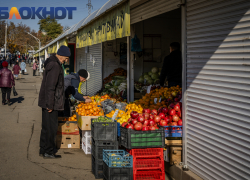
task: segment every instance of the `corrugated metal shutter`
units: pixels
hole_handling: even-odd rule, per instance
[[[87,55],[87,70],[90,74],[90,78],[87,82],[87,95],[92,96],[98,92],[102,87],[102,44],[100,43],[95,45],[89,46],[89,52]],[[91,62],[90,58],[91,54],[93,58],[95,62],[94,64],[92,59],[92,61]]]
[[[214,1],[198,0],[188,0],[187,5],[187,95],[186,109],[187,137],[187,163],[189,168],[200,176],[205,179],[227,180],[236,179],[250,179],[250,73],[250,0],[218,0]]]
[[[173,10],[179,8],[178,5],[180,4],[180,0],[152,0],[145,3],[143,4],[132,9],[131,8],[130,14],[130,18],[131,24],[133,24],[150,18],[156,16]]]
[[[77,48],[76,51],[77,55],[76,56],[77,73],[80,69],[87,69],[86,66],[87,68],[87,63],[86,59],[85,48]],[[81,88],[81,93],[84,95],[86,95],[87,91],[86,90],[86,83],[82,83]]]

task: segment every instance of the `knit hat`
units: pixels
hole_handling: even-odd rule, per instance
[[[80,69],[78,72],[79,76],[80,76],[86,79],[87,81],[90,77],[90,76],[89,72],[84,69]]]
[[[71,55],[69,48],[66,46],[62,45],[58,50],[57,53],[58,55],[63,56],[70,57]]]
[[[3,67],[8,67],[8,62],[7,61],[3,61],[2,64]]]

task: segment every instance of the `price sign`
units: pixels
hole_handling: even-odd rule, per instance
[[[154,104],[157,104],[157,98],[154,98]]]
[[[160,97],[159,102],[161,102],[161,98]]]
[[[119,110],[116,110],[112,118],[112,120],[113,122],[118,114]]]
[[[150,85],[149,87],[148,85],[147,91],[148,95],[150,93],[152,85]]]

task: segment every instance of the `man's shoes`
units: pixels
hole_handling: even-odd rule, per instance
[[[2,103],[2,105],[5,105],[5,103]]]
[[[9,107],[10,105],[10,101],[8,99],[6,102],[8,105]]]
[[[44,159],[56,159],[61,158],[61,155],[51,154],[47,154],[46,152],[43,156]]]

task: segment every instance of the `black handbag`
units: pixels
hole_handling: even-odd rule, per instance
[[[13,95],[15,96],[19,95],[18,94],[15,89],[15,87],[13,87]]]

